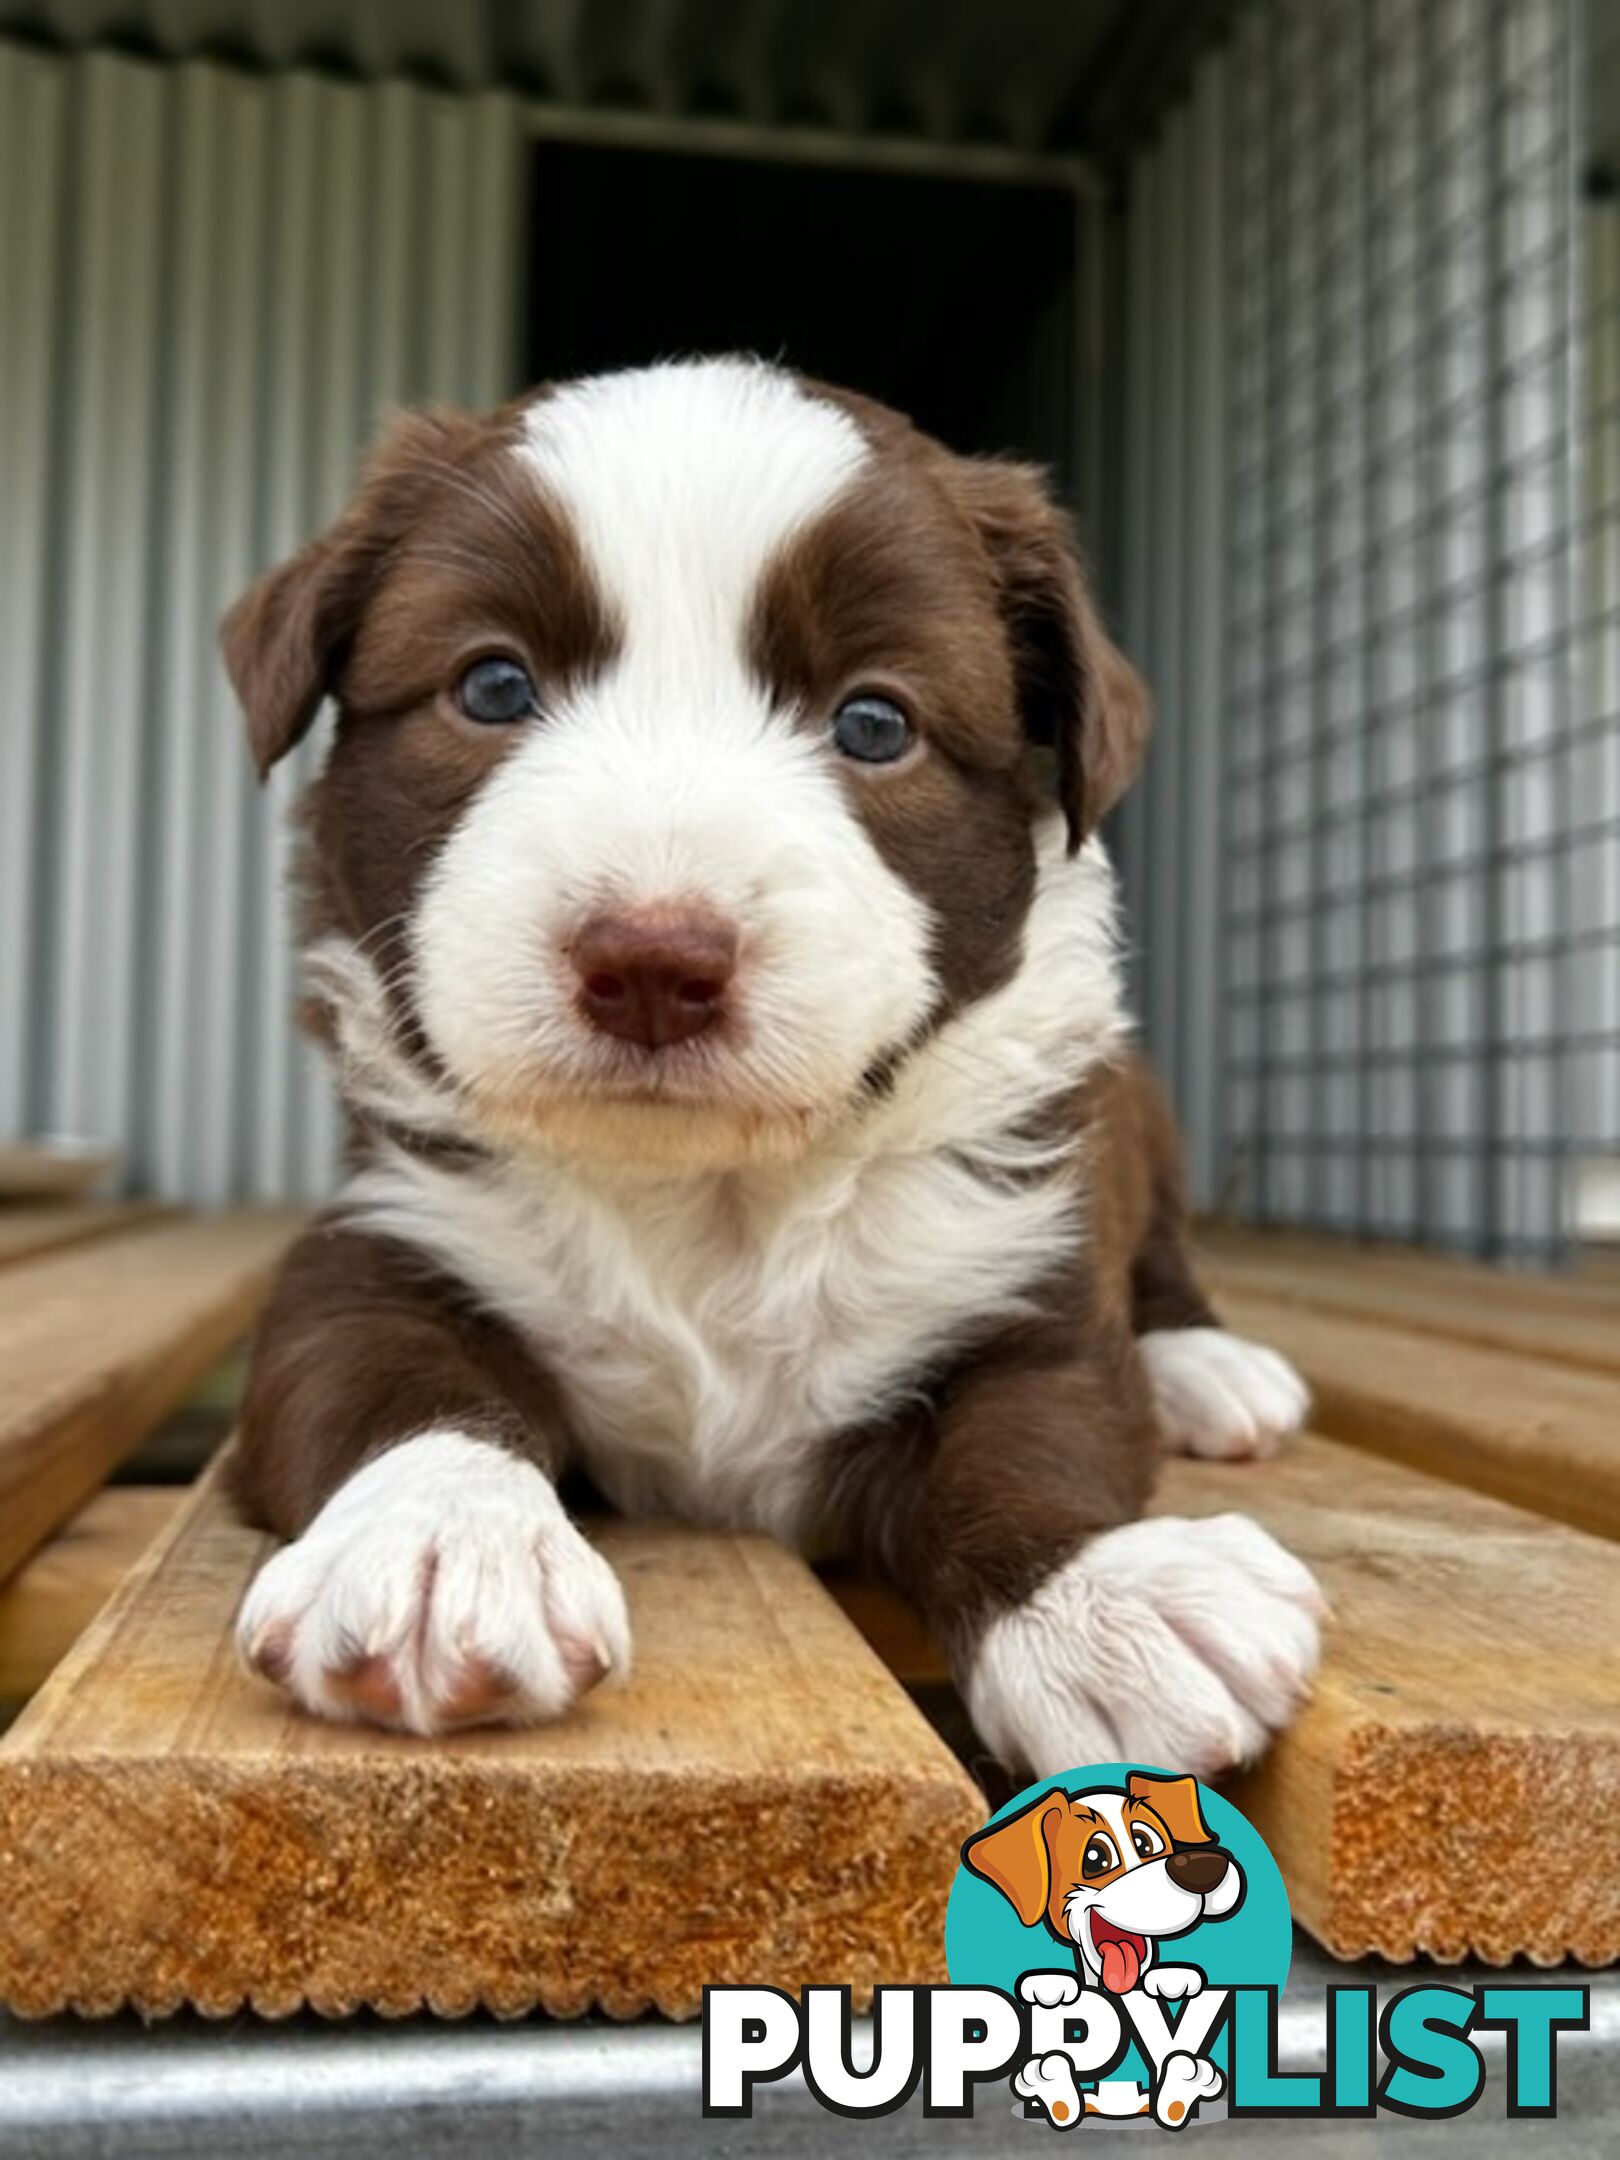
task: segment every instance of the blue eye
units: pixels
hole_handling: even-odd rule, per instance
[[[528,673],[519,663],[505,657],[492,657],[475,662],[461,677],[454,692],[458,708],[470,719],[481,724],[506,725],[537,715],[539,708],[536,690]]]
[[[847,700],[835,715],[831,732],[836,747],[847,757],[865,763],[888,763],[899,759],[911,744],[912,730],[906,715],[894,701],[874,693],[862,693]]]

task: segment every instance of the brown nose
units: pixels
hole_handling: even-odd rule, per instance
[[[1196,1895],[1209,1895],[1223,1879],[1229,1864],[1228,1855],[1218,1850],[1177,1850],[1172,1852],[1166,1862],[1166,1872],[1178,1886]]]
[[[579,979],[579,1007],[594,1026],[614,1036],[654,1049],[696,1037],[719,1018],[736,968],[737,930],[719,915],[697,907],[670,906],[653,909],[606,911],[588,919],[573,941],[569,954]]]

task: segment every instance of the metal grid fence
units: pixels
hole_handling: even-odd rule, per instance
[[[1581,377],[1616,302],[1583,287],[1574,0],[1261,0],[1241,16],[1219,67],[1221,137],[1195,172],[1172,134],[1137,170],[1148,205],[1170,166],[1190,199],[1212,188],[1224,202],[1220,343],[1230,384],[1217,548],[1162,520],[1164,487],[1126,490],[1149,539],[1132,610],[1149,669],[1214,615],[1220,689],[1171,676],[1165,719],[1172,752],[1126,845],[1143,896],[1150,1028],[1161,1048],[1153,986],[1203,975],[1220,984],[1221,1069],[1201,1088],[1174,1038],[1170,1058],[1208,1199],[1225,1196],[1251,1216],[1540,1259],[1564,1248],[1585,1159],[1620,1153],[1616,745],[1613,463],[1587,458]],[[1196,713],[1217,701],[1220,782],[1190,814],[1218,839],[1220,894],[1167,944],[1152,806],[1168,785],[1183,802]],[[1157,554],[1181,532],[1183,602],[1167,612]],[[1144,351],[1167,330],[1162,307],[1139,332]],[[1191,441],[1182,462],[1196,476],[1208,451]],[[1606,494],[1580,498],[1582,468]]]

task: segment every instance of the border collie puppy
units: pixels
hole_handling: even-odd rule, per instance
[[[899,1584],[940,1637],[982,1737],[1008,1764],[1040,1774],[1119,1757],[1208,1771],[1254,1753],[1299,1704],[1317,1659],[1319,1598],[1308,1572],[1248,1518],[1141,1519],[1163,1447],[1228,1458],[1266,1452],[1303,1417],[1304,1389],[1279,1356],[1221,1330],[1187,1268],[1176,1135],[1130,1044],[1117,967],[1113,874],[1094,829],[1138,765],[1147,700],[1087,602],[1067,522],[1028,468],[954,455],[882,406],[748,359],[662,365],[541,390],[484,417],[431,409],[395,422],[335,526],[254,586],[225,619],[224,648],[261,772],[294,747],[330,696],[336,739],[305,807],[302,876],[308,974],[351,1120],[351,1173],[338,1201],[293,1250],[258,1335],[235,1467],[241,1504],[287,1541],[256,1577],[239,1616],[244,1657],[314,1713],[431,1733],[470,1723],[552,1720],[632,1659],[622,1589],[560,1504],[554,1480],[576,1464],[623,1510],[772,1534],[810,1552],[838,1551]]]

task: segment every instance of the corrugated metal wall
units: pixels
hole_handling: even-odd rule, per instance
[[[1556,1252],[1566,1229],[1571,1155],[1620,1143],[1614,1100],[1620,1040],[1594,1023],[1589,852],[1614,844],[1591,792],[1591,768],[1613,745],[1577,698],[1579,247],[1573,0],[1258,0],[1129,180],[1126,528],[1126,630],[1158,688],[1163,725],[1147,785],[1122,834],[1144,963],[1148,1034],[1191,1129],[1197,1193],[1258,1216],[1537,1256]]]
[[[1121,810],[1119,843],[1137,1003],[1148,1045],[1182,1112],[1192,1190],[1205,1205],[1220,1188],[1225,1150],[1219,915],[1223,885],[1220,805],[1226,740],[1224,669],[1227,604],[1229,269],[1228,188],[1231,64],[1223,53],[1203,65],[1191,95],[1132,169],[1123,273],[1125,354],[1120,377],[1124,427],[1124,485],[1110,551],[1119,566],[1123,639],[1152,686],[1157,717],[1146,773]]]
[[[321,730],[262,797],[253,784],[213,639],[218,614],[254,573],[315,531],[343,497],[357,449],[389,406],[428,395],[490,403],[512,388],[522,134],[516,104],[503,93],[453,99],[398,83],[366,88],[297,74],[254,79],[198,63],[159,68],[99,53],[69,60],[0,45],[0,972],[0,1137],[63,1130],[120,1141],[131,1186],[204,1200],[321,1192],[330,1179],[337,1128],[325,1082],[288,1024],[294,985],[282,884],[287,804],[321,750]]]

